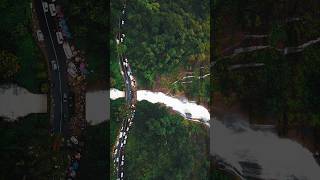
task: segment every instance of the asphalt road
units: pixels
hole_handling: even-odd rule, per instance
[[[44,36],[44,44],[45,42],[48,57],[51,80],[51,91],[53,103],[54,103],[53,108],[53,131],[56,133],[62,133],[64,129],[64,119],[67,119],[68,115],[68,106],[67,102],[64,102],[64,94],[68,95],[69,89],[68,91],[66,68],[66,61],[67,59],[64,53],[62,45],[58,43],[56,33],[56,17],[51,16],[50,11],[45,12],[41,3],[46,1],[42,0],[35,0],[35,9],[38,17],[40,28]],[[53,70],[51,62],[52,61],[56,62],[58,68],[57,70]],[[48,5],[50,1],[49,0]]]
[[[123,77],[125,85],[125,89],[126,99],[127,104],[130,108],[129,116],[128,118],[123,120],[121,125],[120,134],[118,137],[117,143],[115,148],[114,157],[114,161],[116,165],[116,171],[117,179],[121,180],[125,178],[124,171],[124,167],[125,147],[129,131],[131,126],[133,122],[133,118],[135,113],[136,92],[135,90],[136,88],[132,86],[132,82],[134,79],[128,60],[125,60],[126,56],[122,54],[119,54],[119,59],[121,71],[123,72]],[[123,4],[123,7],[120,13],[119,26],[120,31],[118,32],[117,37],[118,43],[123,43],[124,39],[125,41],[125,36],[123,36],[123,30],[122,30],[125,24],[125,19],[126,11],[125,4]]]

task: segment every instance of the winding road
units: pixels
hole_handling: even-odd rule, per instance
[[[43,2],[52,3],[51,1],[49,2],[42,0],[34,0],[35,8],[39,22],[40,28],[44,36],[44,42],[46,46],[46,51],[47,51],[49,67],[50,71],[51,83],[51,92],[53,104],[53,131],[56,133],[62,133],[63,131],[64,121],[67,121],[68,113],[68,109],[67,100],[68,99],[64,100],[64,93],[67,97],[69,91],[67,83],[66,62],[67,58],[64,52],[62,45],[58,43],[56,35],[55,16],[52,16],[49,11],[46,12],[43,7]],[[55,71],[52,66],[52,61],[57,65],[57,69]]]
[[[127,105],[129,108],[128,117],[122,121],[121,127],[114,149],[113,155],[114,161],[116,168],[116,173],[117,179],[121,180],[124,179],[124,166],[125,148],[130,128],[132,125],[135,112],[135,106],[137,99],[136,85],[136,81],[132,73],[127,57],[122,53],[118,54],[121,74],[122,74],[125,85],[125,94]],[[125,36],[123,32],[123,28],[125,24],[126,8],[126,2],[125,0],[122,9],[120,13],[120,17],[118,23],[119,31],[117,34],[116,40],[118,45],[124,42]]]

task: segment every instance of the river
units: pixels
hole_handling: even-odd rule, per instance
[[[252,178],[282,180],[320,180],[320,168],[313,157],[311,152],[295,141],[285,138],[280,138],[274,131],[267,129],[253,129],[245,118],[231,114],[223,119],[214,119],[211,123],[211,147],[213,147],[210,152],[215,156],[222,160],[225,164],[229,164],[232,168],[237,170],[243,176],[247,178],[252,177]],[[152,103],[159,103],[164,104],[176,111],[183,116],[187,113],[191,113],[193,118],[201,119],[202,122],[209,126],[210,115],[209,111],[204,107],[191,102],[184,98],[180,98],[172,97],[160,92],[153,92],[146,90],[139,90],[137,93],[137,101],[146,100]],[[124,97],[124,92],[114,89],[110,89],[110,95],[111,99],[115,99]]]
[[[31,93],[25,89],[16,85],[11,84],[9,85],[4,85],[0,87],[0,116],[5,117],[7,121],[12,121],[20,117],[26,116],[27,115],[31,113],[46,113],[47,111],[47,95],[45,94],[35,94]]]

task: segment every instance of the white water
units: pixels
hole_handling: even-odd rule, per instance
[[[265,179],[286,180],[290,180],[295,178],[301,180],[320,180],[320,168],[314,159],[311,152],[296,142],[289,139],[279,138],[274,132],[263,130],[252,130],[248,122],[236,116],[231,118],[233,120],[222,123],[221,121],[215,120],[213,125],[211,122],[211,129],[214,135],[211,142],[214,147],[211,152],[215,155],[223,159],[226,163],[230,164],[245,176],[250,175]],[[208,124],[210,117],[208,110],[202,106],[193,103],[166,95],[160,92],[152,92],[145,90],[139,90],[137,93],[137,101],[146,100],[152,103],[162,103],[183,115],[187,112],[191,113],[193,118],[197,118],[201,119],[207,124]],[[111,97],[124,97],[124,92],[117,90],[112,90],[110,94]],[[248,164],[247,165],[243,165],[242,161]]]
[[[212,126],[214,137],[212,153],[217,155],[230,164],[245,175],[249,175],[246,171],[251,171],[250,175],[257,173],[257,177],[265,179],[275,179],[279,180],[294,179],[294,177],[300,180],[320,180],[320,168],[313,157],[311,152],[296,142],[286,138],[280,138],[274,133],[270,131],[266,131],[252,130],[247,122],[236,118],[229,122],[221,123],[223,122],[215,120]],[[259,166],[261,169],[252,166],[244,165],[242,167],[240,162],[250,162]]]
[[[207,109],[202,106],[192,102],[188,102],[187,100],[181,100],[167,95],[161,92],[153,92],[145,90],[138,90],[137,93],[137,100],[139,101],[146,100],[152,103],[159,103],[164,104],[169,107],[178,112],[183,116],[185,117],[185,113],[190,113],[194,119],[198,119],[204,121],[205,124],[209,126],[210,115]]]
[[[137,93],[137,100],[140,101],[144,100],[148,101],[152,103],[159,103],[164,104],[169,107],[178,112],[183,116],[185,117],[185,113],[189,113],[191,114],[193,119],[197,119],[192,121],[197,121],[202,120],[205,125],[209,126],[210,115],[207,109],[202,106],[195,104],[197,103],[189,102],[185,99],[181,100],[174,97],[169,96],[161,92],[153,92],[146,90],[138,90]],[[113,101],[114,100],[118,98],[123,98],[125,95],[125,93],[116,89],[110,89],[110,97]]]

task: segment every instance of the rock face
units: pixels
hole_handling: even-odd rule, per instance
[[[25,89],[16,85],[11,84],[11,85],[0,86],[0,116],[4,117],[8,120],[11,121],[15,120],[19,117],[22,117],[32,113],[46,113],[47,111],[47,95],[45,94],[33,94],[28,91]]]

